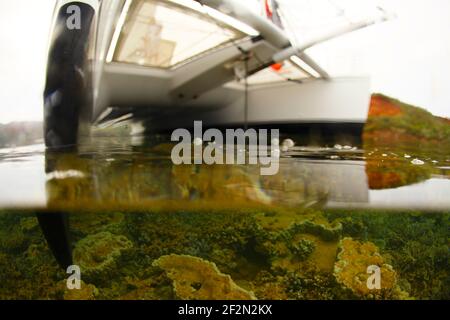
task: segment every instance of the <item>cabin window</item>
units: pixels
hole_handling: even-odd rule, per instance
[[[203,53],[230,42],[245,37],[243,33],[231,27],[213,19],[207,15],[188,7],[177,4],[171,1],[143,0],[128,0],[125,4],[123,16],[126,13],[126,19],[122,24],[120,34],[114,49],[114,61],[152,67],[169,68],[193,58]],[[194,7],[199,4],[192,1]]]

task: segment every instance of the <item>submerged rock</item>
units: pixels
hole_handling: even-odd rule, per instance
[[[29,217],[20,220],[20,228],[22,232],[27,232],[31,231],[35,229],[39,226],[38,221],[36,217]]]
[[[66,288],[64,294],[64,300],[95,300],[99,293],[98,289],[93,285],[91,284],[87,284],[82,281],[81,282],[81,289],[77,290],[77,289],[70,290]],[[65,281],[63,281],[63,285],[65,285]]]
[[[103,213],[97,212],[95,213],[80,213],[71,215],[70,220],[70,226],[74,233],[83,237],[88,235],[106,231],[113,232],[113,230],[117,230],[119,225],[124,219],[124,214],[119,212]]]
[[[80,266],[82,275],[91,278],[98,276],[106,275],[111,270],[115,267],[115,263],[117,259],[121,254],[123,250],[131,248],[133,244],[126,237],[115,235],[109,232],[101,232],[96,234],[87,236],[79,241],[76,245],[73,254],[75,263]]]
[[[337,245],[342,233],[342,225],[339,221],[329,222],[327,218],[320,212],[311,209],[301,214],[295,212],[283,211],[275,212],[271,214],[262,214],[258,215],[257,220],[260,227],[267,233],[257,238],[257,244],[255,248],[257,252],[266,257],[272,271],[276,274],[283,274],[287,272],[295,272],[304,273],[307,269],[316,268],[324,272],[332,272],[337,254]]]
[[[153,265],[164,270],[169,278],[173,281],[174,290],[177,297],[184,300],[251,300],[256,299],[253,293],[246,290],[236,285],[229,275],[221,273],[215,264],[197,257],[185,255],[173,255],[163,256],[153,262]]]
[[[292,236],[299,234],[310,234],[318,237],[325,241],[334,241],[339,240],[342,234],[342,224],[338,221],[329,222],[328,219],[321,214],[323,213],[312,210],[301,214],[296,212],[282,211],[271,214],[262,214],[257,217],[259,225],[265,230],[272,232],[283,232],[288,238],[292,238]]]
[[[334,269],[334,275],[338,283],[345,289],[349,290],[355,297],[365,299],[389,299],[406,298],[408,294],[400,290],[397,284],[397,275],[392,266],[386,263],[385,258],[380,254],[377,246],[370,242],[362,243],[351,238],[345,238],[340,241],[338,249],[339,251]],[[375,266],[380,267],[381,289],[370,289],[367,282],[371,274],[367,271],[369,266]]]
[[[316,244],[313,241],[305,239],[300,239],[299,241],[291,243],[289,246],[290,251],[297,257],[301,260],[306,260],[316,248]]]
[[[293,233],[308,233],[317,236],[326,241],[333,241],[338,240],[342,233],[342,225],[340,222],[336,222],[332,223],[307,220],[306,221],[298,222],[291,225],[290,232]]]

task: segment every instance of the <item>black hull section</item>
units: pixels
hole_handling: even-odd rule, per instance
[[[73,265],[72,256],[72,249],[69,234],[68,214],[64,213],[38,213],[37,216],[41,229],[47,241],[49,247],[61,268],[66,270],[68,266]]]
[[[279,129],[281,139],[290,138],[295,140],[300,145],[334,146],[336,144],[356,146],[362,146],[362,139],[365,123],[347,122],[321,122],[307,123],[289,122],[291,123],[282,122],[280,123],[271,123],[249,124],[248,128],[261,129]],[[156,125],[152,120],[144,122],[145,134],[150,135],[156,133],[170,135],[176,128],[169,127],[164,129],[159,128],[155,130]],[[240,128],[244,129],[244,124],[231,124],[227,126],[204,126],[203,131],[211,127],[216,128],[224,132],[227,129],[235,129]],[[186,129],[193,131],[193,127],[186,127]]]
[[[79,2],[71,2],[61,7],[58,11],[49,53],[46,83],[44,94],[44,126],[45,142],[47,147],[59,147],[76,144],[79,133],[79,129],[81,122],[87,121],[92,108],[92,97],[90,68],[88,61],[88,52],[95,16],[95,10],[87,4]],[[78,8],[80,25],[74,26],[68,23],[75,12],[69,10],[71,5]]]

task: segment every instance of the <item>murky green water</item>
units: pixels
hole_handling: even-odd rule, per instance
[[[282,153],[279,173],[274,176],[261,176],[258,166],[196,165],[174,166],[170,159],[171,145],[137,139],[116,139],[106,138],[82,145],[76,150],[46,151],[42,145],[0,150],[0,209],[0,299],[7,299],[260,299],[449,299],[450,179],[450,158],[448,150],[393,146],[357,148],[350,146],[295,147]],[[46,240],[55,230],[43,232],[43,217],[67,217],[66,231],[73,249],[73,263],[81,267],[82,290],[68,290],[66,286],[67,273],[58,264]],[[370,266],[378,266],[381,276],[381,289],[367,286]]]

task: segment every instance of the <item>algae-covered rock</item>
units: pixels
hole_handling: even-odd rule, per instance
[[[115,267],[117,258],[120,256],[123,250],[131,248],[132,244],[126,237],[122,236],[114,235],[109,232],[103,232],[88,236],[80,240],[76,245],[73,254],[75,263],[80,266],[81,270],[82,276],[86,276],[90,279],[104,275]]]
[[[277,274],[283,274],[287,272],[295,272],[304,273],[306,269],[317,268],[324,272],[332,272],[334,265],[337,252],[337,245],[342,233],[342,224],[338,221],[329,222],[327,218],[319,211],[313,209],[304,211],[298,211],[281,210],[268,213],[259,214],[257,220],[262,229],[266,230],[266,236],[258,237],[256,249],[259,253],[267,257],[271,266],[271,270]]]
[[[220,272],[214,263],[196,257],[184,255],[175,255],[171,255],[163,256],[154,261],[153,265],[158,267],[164,270],[169,278],[173,281],[174,290],[177,297],[184,300],[252,300],[256,298],[252,292],[247,291],[235,284],[231,277]]]
[[[338,240],[342,233],[342,224],[339,222],[335,222],[331,224],[329,223],[322,223],[306,220],[306,221],[294,223],[291,227],[290,230],[291,233],[307,233],[319,236],[326,241],[333,241]]]
[[[264,270],[258,273],[253,281],[253,285],[252,289],[254,290],[256,294],[259,299],[268,300],[285,300],[289,299],[289,298],[286,292],[287,290],[284,279],[284,277],[274,275],[268,271]]]
[[[118,227],[124,218],[124,214],[119,212],[103,213],[97,212],[93,213],[88,212],[84,213],[71,214],[70,218],[70,226],[72,234],[81,238],[91,234],[108,231],[109,232],[113,232],[118,229]]]
[[[344,288],[350,290],[355,297],[366,299],[385,299],[401,297],[405,298],[405,293],[400,290],[397,284],[397,275],[392,266],[386,263],[385,258],[380,254],[377,246],[370,242],[362,243],[351,238],[344,238],[339,242],[338,254],[334,269],[334,275],[338,283]],[[376,266],[380,268],[381,289],[368,288],[367,282],[371,274],[367,271],[369,266]]]
[[[336,285],[332,274],[325,272],[321,272],[317,270],[311,270],[301,273],[290,272],[283,278],[286,289],[286,293],[289,299],[302,300],[330,300],[339,299],[339,289]]]
[[[3,212],[0,216],[0,249],[10,252],[14,252],[26,248],[29,243],[29,238],[28,240],[25,233],[22,229],[21,225],[23,217],[19,214],[16,215],[12,214],[3,214]]]
[[[72,290],[66,289],[64,295],[64,300],[95,300],[99,292],[97,288],[93,285],[91,284],[87,284],[82,281],[81,282],[81,287],[78,291],[78,289],[74,289]]]
[[[20,228],[22,232],[27,232],[37,228],[39,224],[38,225],[38,221],[36,217],[29,217],[27,218],[21,219],[20,224]]]
[[[305,209],[304,211],[277,210],[278,211],[261,214],[257,216],[258,223],[263,229],[274,232],[282,232],[286,233],[286,237],[292,236],[298,234],[309,234],[317,236],[326,241],[335,241],[341,238],[342,232],[342,224],[338,221],[331,222],[325,217],[321,211]]]
[[[291,243],[289,247],[289,248],[294,255],[296,257],[300,259],[301,260],[305,260],[309,257],[316,247],[315,243],[313,241],[305,239],[300,239],[299,241]]]

